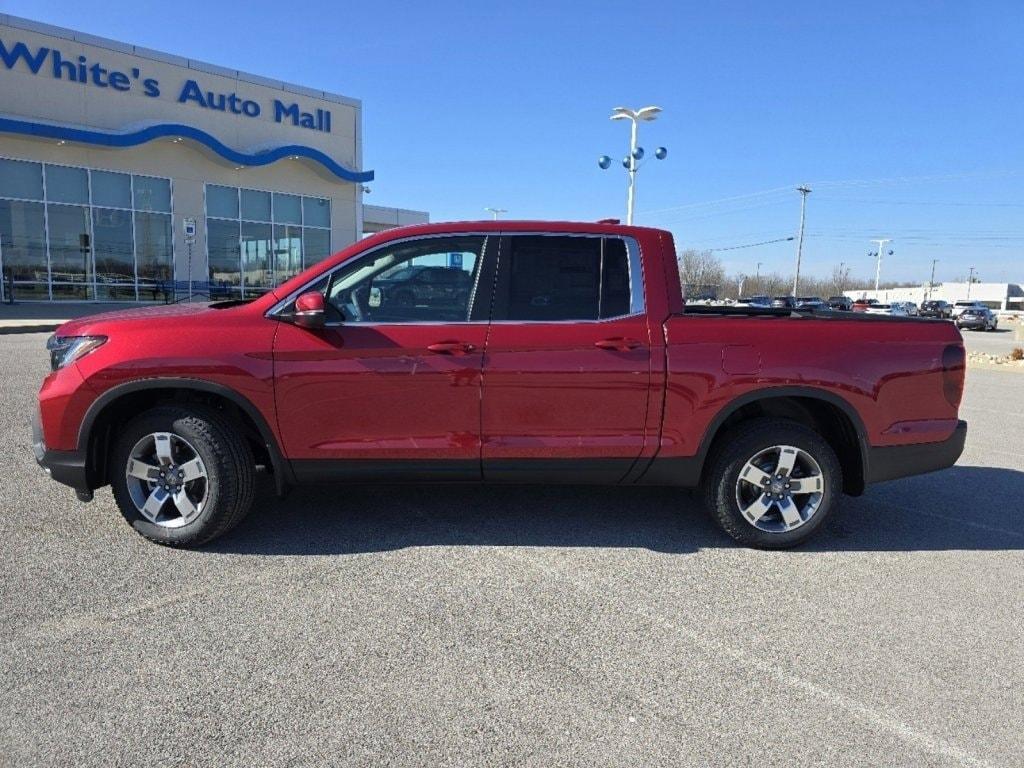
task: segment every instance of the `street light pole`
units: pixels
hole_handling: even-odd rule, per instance
[[[967,289],[967,294],[966,298],[968,299],[970,298],[971,286],[973,282],[975,267],[971,265],[969,269],[970,271]]]
[[[802,250],[804,237],[806,204],[807,196],[812,190],[806,186],[801,186],[796,189],[801,195],[801,210],[799,234],[796,261],[796,270],[794,279],[793,292],[794,299],[798,294],[799,280],[802,256]]]
[[[929,282],[928,301],[932,299],[934,287],[934,280],[935,270],[936,264],[939,259],[932,259],[932,265],[930,278]]]
[[[636,174],[639,169],[638,162],[644,155],[644,151],[638,144],[638,127],[640,121],[652,122],[662,110],[656,106],[648,106],[635,111],[624,107],[614,107],[610,120],[619,120],[628,119],[631,123],[629,153],[623,160],[623,164],[628,174],[627,213],[626,221],[627,225],[632,225],[634,217]],[[598,161],[599,168],[606,169],[611,165],[611,159],[607,156],[601,156]],[[659,160],[663,159],[668,155],[665,147],[658,147],[655,152],[655,158]]]
[[[497,220],[500,214],[508,213],[507,209],[496,208],[490,207],[485,207],[484,210],[492,214],[493,220]]]
[[[891,237],[887,239],[883,239],[871,240],[871,242],[876,243],[878,248],[876,255],[876,271],[875,290],[878,291],[880,283],[880,269],[884,246],[891,241]]]

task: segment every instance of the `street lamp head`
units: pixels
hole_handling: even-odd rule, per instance
[[[662,110],[660,107],[654,106],[649,106],[641,109],[636,112],[636,117],[641,120],[648,121],[653,121]]]
[[[638,146],[633,150],[632,154],[635,159],[638,160],[642,159],[644,156],[644,149]]]
[[[627,156],[622,159],[622,163],[623,165],[626,169],[630,169],[632,164],[631,161],[631,157],[627,155]]]
[[[601,155],[598,159],[598,166],[603,170],[608,169],[611,164],[611,158],[606,155]]]
[[[664,159],[667,155],[667,148],[662,146],[656,148],[655,155],[656,159],[660,160]]]

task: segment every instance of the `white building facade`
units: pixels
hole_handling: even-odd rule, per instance
[[[1024,292],[1020,285],[1012,283],[947,283],[936,283],[931,289],[927,284],[919,286],[874,290],[853,290],[844,292],[846,296],[852,299],[877,299],[880,303],[903,302],[909,301],[919,305],[928,300],[943,300],[951,304],[957,301],[970,300],[980,301],[991,309],[1007,311],[1024,311]]]
[[[362,108],[359,100],[0,14],[0,264],[3,298],[21,301],[171,301],[193,293],[222,299],[257,296],[371,231],[429,220],[426,213],[373,206],[364,217],[363,194],[374,173],[362,167]]]

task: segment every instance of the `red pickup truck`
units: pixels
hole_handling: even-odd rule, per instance
[[[394,230],[365,239],[255,300],[124,310],[65,323],[48,342],[53,370],[42,384],[34,429],[35,457],[54,479],[74,488],[82,501],[108,483],[121,512],[140,534],[162,544],[194,547],[226,532],[245,515],[253,499],[255,470],[269,471],[281,495],[293,484],[327,481],[559,482],[700,487],[713,517],[739,542],[770,549],[798,544],[822,526],[843,493],[860,494],[867,484],[951,466],[963,450],[967,424],[957,418],[966,367],[961,336],[951,323],[817,310],[684,306],[672,236],[665,231],[612,224],[497,221],[426,225]]]

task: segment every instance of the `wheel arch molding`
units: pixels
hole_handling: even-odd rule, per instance
[[[815,387],[786,385],[765,388],[741,395],[730,401],[717,412],[708,426],[701,440],[698,456],[702,468],[716,439],[727,431],[731,425],[730,420],[739,415],[743,409],[753,406],[768,409],[771,416],[772,406],[785,403],[795,403],[798,408],[801,400],[815,401],[838,410],[846,419],[850,434],[845,436],[848,441],[851,437],[855,444],[855,456],[845,455],[841,445],[837,445],[834,440],[837,436],[818,430],[825,440],[831,444],[842,462],[848,463],[851,458],[857,459],[858,467],[843,467],[857,471],[848,473],[846,493],[860,494],[863,490],[868,460],[867,431],[859,413],[849,401],[829,391]],[[808,412],[812,421],[816,421],[816,414]],[[817,428],[815,424],[808,425]]]
[[[245,396],[225,385],[205,380],[179,377],[157,377],[130,381],[115,386],[105,391],[88,408],[79,428],[77,441],[79,453],[87,457],[87,463],[95,470],[107,460],[105,456],[96,455],[95,429],[119,402],[128,397],[158,390],[165,390],[178,393],[197,393],[224,399],[237,408],[254,426],[269,456],[278,494],[283,495],[289,486],[295,482],[290,464],[282,453],[276,436],[261,411]]]
[[[717,439],[728,432],[731,427],[747,419],[762,416],[789,417],[818,430],[833,447],[844,466],[844,492],[857,495],[863,492],[868,464],[868,448],[866,428],[856,408],[847,400],[829,391],[809,386],[783,385],[762,388],[733,398],[717,411],[704,431],[694,455],[687,457],[665,458],[655,457],[646,471],[637,481],[642,484],[695,486],[699,485],[703,477],[708,457]],[[822,433],[818,422],[822,413],[837,413],[846,418],[837,425],[849,433],[838,436]],[[808,408],[808,403],[815,403],[833,411]],[[855,460],[856,466],[845,466]]]

